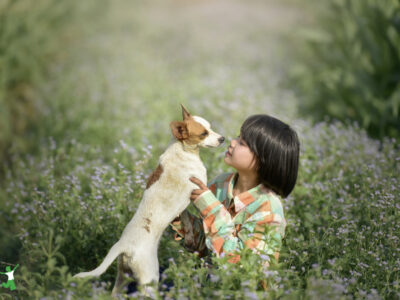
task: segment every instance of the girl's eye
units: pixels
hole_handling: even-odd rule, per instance
[[[247,143],[241,138],[239,138],[239,144],[243,146],[247,146]]]

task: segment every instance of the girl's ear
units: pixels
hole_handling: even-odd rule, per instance
[[[171,131],[173,135],[176,139],[181,141],[188,138],[189,137],[187,128],[187,124],[184,122],[176,121],[172,121],[170,124]]]

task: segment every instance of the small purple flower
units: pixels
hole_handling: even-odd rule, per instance
[[[260,257],[263,261],[270,261],[270,257],[267,255],[261,254]]]
[[[210,278],[211,282],[215,283],[219,281],[220,277],[219,279],[219,276],[212,274],[210,274]]]
[[[246,298],[254,300],[259,299],[256,293],[250,291],[246,291],[245,294]]]

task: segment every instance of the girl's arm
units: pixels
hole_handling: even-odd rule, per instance
[[[202,218],[196,216],[189,212],[189,208],[187,208],[177,217],[170,223],[171,227],[175,232],[175,240],[182,241],[183,246],[188,250],[192,252],[198,252],[200,257],[206,256],[208,253],[208,249],[205,242],[205,237]],[[193,178],[195,182],[196,181],[201,184],[204,190],[208,190],[208,187],[203,184],[199,179]],[[199,192],[199,196],[202,190],[195,190]],[[193,192],[191,198],[193,201]],[[212,180],[209,185],[213,184]]]
[[[278,258],[281,241],[283,237],[286,223],[284,218],[281,204],[279,199],[273,196],[263,195],[254,201],[259,207],[240,225],[235,225],[230,214],[218,199],[214,195],[211,191],[205,191],[193,202],[199,210],[203,218],[207,246],[215,251],[219,255],[225,254],[232,256],[229,261],[234,262],[240,261],[240,256],[234,253],[246,247],[256,250],[258,253],[262,252],[270,255],[274,255],[276,259]]]
[[[234,236],[235,228],[231,215],[222,204],[214,195],[210,190],[204,190],[192,203],[198,208],[203,219],[203,225],[206,238],[206,244],[208,248],[214,250],[219,257],[223,253],[231,255],[233,251],[239,248],[240,244],[238,238]],[[200,184],[198,185],[202,188]],[[234,257],[232,261],[234,262]]]

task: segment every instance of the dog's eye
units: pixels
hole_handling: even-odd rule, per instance
[[[205,131],[200,135],[203,136],[207,136],[209,134],[207,133],[209,132]]]

